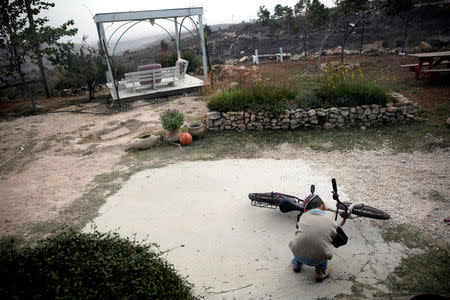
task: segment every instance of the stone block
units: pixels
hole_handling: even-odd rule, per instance
[[[330,113],[329,117],[332,118],[338,119],[340,116],[339,114],[331,113]]]
[[[213,112],[207,112],[206,115],[207,115],[207,119],[214,120],[220,119],[221,117],[221,113],[216,111],[211,111]]]
[[[334,107],[330,108],[330,112],[334,114],[339,114],[340,112],[341,111],[337,108]]]

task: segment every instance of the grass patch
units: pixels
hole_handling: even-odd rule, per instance
[[[440,192],[435,190],[431,190],[430,192],[429,190],[429,199],[433,201],[442,202],[448,202],[448,198],[447,200]]]
[[[164,252],[159,251],[157,245],[144,243],[135,239],[121,238],[118,233],[100,233],[96,231],[88,234],[76,232],[72,229],[67,229],[61,233],[41,241],[34,247],[25,247],[17,248],[13,242],[4,241],[0,250],[0,275],[4,278],[0,284],[0,291],[4,298],[9,299],[15,298],[52,299],[62,298],[69,299],[101,298],[112,299],[126,299],[130,298],[139,299],[195,299],[191,290],[191,286],[185,279],[178,275],[174,268],[162,256]]]
[[[450,286],[448,283],[448,278],[450,278],[450,270],[449,266],[450,250],[448,247],[444,249],[437,248],[429,250],[423,254],[416,254],[402,260],[401,264],[395,269],[394,273],[389,276],[386,281],[390,289],[399,294],[422,293],[430,293],[450,296]]]
[[[369,298],[378,297],[378,295],[386,296],[384,292],[378,288],[371,286],[373,285],[362,283],[358,281],[357,281],[355,276],[351,275],[349,279],[352,283],[351,290],[351,294],[340,294],[336,295],[333,299],[347,300],[351,300],[364,299]]]
[[[139,128],[141,127],[141,122],[135,119],[131,119],[123,122],[120,122],[120,124],[115,126],[111,128],[105,128],[101,130],[89,134],[83,137],[78,143],[79,144],[98,142],[102,139],[100,139],[101,136],[117,130],[122,127],[126,127],[131,132],[135,131]],[[79,129],[81,130],[83,127]]]
[[[417,248],[424,249],[431,244],[427,237],[423,233],[423,232],[420,228],[407,224],[400,224],[395,227],[387,229],[383,232],[383,239],[386,241],[391,241],[400,243],[409,248]]]
[[[35,155],[39,152],[39,149],[36,149],[38,142],[37,140],[29,140],[28,142],[22,145],[17,148],[17,152],[8,157],[1,157],[2,164],[0,167],[0,174],[8,174],[14,171],[19,172],[23,172],[30,163],[34,161]],[[23,150],[21,150],[23,146]],[[45,148],[42,149],[45,150]]]
[[[389,287],[395,296],[408,295],[420,293],[429,293],[445,295],[450,295],[450,287],[448,284],[448,279],[450,275],[449,259],[450,249],[447,245],[438,246],[425,235],[422,230],[414,226],[406,224],[402,224],[393,228],[387,229],[383,232],[383,238],[387,241],[393,241],[398,242],[409,248],[418,248],[425,249],[424,253],[415,254],[403,259],[400,264],[393,273],[388,276],[384,283]]]

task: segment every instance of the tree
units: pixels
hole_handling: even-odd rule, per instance
[[[260,6],[258,11],[257,14],[258,18],[257,21],[264,25],[268,25],[270,18],[270,11],[264,6]]]
[[[57,48],[62,46],[62,43],[58,41],[65,36],[74,36],[77,32],[76,28],[69,29],[69,26],[74,25],[73,20],[70,20],[58,27],[52,27],[45,24],[49,21],[47,17],[37,16],[43,13],[42,11],[47,10],[55,6],[55,4],[46,2],[39,0],[23,0],[29,25],[26,31],[27,35],[27,39],[30,44],[31,50],[29,54],[35,64],[37,64],[40,70],[41,78],[48,99],[50,94],[45,73],[45,68],[43,64],[43,55],[51,55],[55,53]]]
[[[288,6],[283,6],[279,4],[277,4],[274,9],[274,18],[280,21],[286,21],[292,19],[293,15],[293,9]]]
[[[0,49],[6,52],[6,58],[9,63],[7,66],[3,67],[1,80],[7,83],[12,79],[19,77],[31,103],[32,109],[36,109],[34,98],[26,81],[22,66],[25,62],[25,58],[28,57],[41,68],[41,76],[46,83],[44,68],[42,61],[43,55],[51,55],[56,53],[59,47],[68,47],[72,43],[60,43],[59,39],[64,36],[76,34],[77,29],[68,29],[68,26],[73,25],[73,21],[69,21],[61,26],[55,28],[45,25],[49,20],[45,17],[34,18],[42,11],[54,6],[54,4],[45,2],[38,0],[0,0],[1,9],[0,16]],[[46,87],[46,92],[48,91],[48,87]]]
[[[160,42],[160,44],[161,50],[166,51],[168,48],[168,43],[164,40],[162,39]]]
[[[36,106],[34,98],[28,85],[25,78],[25,75],[22,69],[22,65],[25,61],[30,45],[26,41],[26,34],[25,32],[26,20],[23,16],[24,10],[23,2],[17,0],[10,3],[9,0],[1,0],[0,9],[0,50],[5,51],[8,64],[2,68],[2,75],[0,78],[2,82],[7,83],[12,79],[15,79],[18,75],[29,98],[33,112],[36,110]]]
[[[97,50],[93,47],[87,45],[86,41],[87,37],[83,37],[83,42],[81,47],[77,52],[72,48],[60,48],[58,53],[52,60],[53,63],[58,64],[57,70],[58,69],[61,81],[66,83],[73,87],[79,87],[86,88],[89,93],[89,99],[94,99],[95,95],[95,88],[101,84],[106,82],[105,73],[107,68],[102,58],[100,44]]]
[[[205,24],[204,27],[204,32],[205,36],[210,36],[212,33],[211,27],[209,25]]]
[[[379,9],[381,4],[377,2],[371,3],[367,0],[334,0],[337,7],[337,12],[341,21],[341,25],[344,32],[342,38],[340,39],[341,53],[341,63],[345,62],[344,61],[344,51],[345,45],[347,41],[350,36],[358,26],[362,24],[367,16]]]
[[[409,17],[408,12],[412,7],[412,1],[410,0],[384,0],[384,6],[388,15],[393,16],[399,16],[404,20],[405,24],[402,47],[402,52],[404,52],[405,45],[408,31],[408,27],[410,22],[410,18]]]
[[[329,17],[329,10],[318,0],[301,0],[295,4],[294,9],[295,17],[290,20],[289,24],[293,32],[296,33],[300,30],[303,32],[304,50],[305,56],[307,56],[308,50],[308,42],[311,31],[315,29],[319,29],[325,25],[328,21]]]
[[[264,6],[260,6],[258,13],[257,11],[258,18],[257,22],[261,23],[263,26],[267,26],[271,28],[272,33],[278,33],[283,23],[288,17],[292,15],[292,9],[289,13],[290,8],[287,6],[282,6],[278,4],[275,8],[275,11],[273,15],[271,15],[269,10]]]

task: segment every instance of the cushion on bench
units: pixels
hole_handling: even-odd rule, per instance
[[[148,64],[146,65],[138,66],[138,72],[143,71],[158,69],[161,69],[161,64]],[[149,84],[153,84],[153,81],[143,81],[139,83],[142,85]],[[161,81],[161,79],[157,79],[156,78],[155,83],[160,83]]]

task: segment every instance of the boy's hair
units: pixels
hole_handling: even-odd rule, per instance
[[[305,211],[313,209],[318,208],[323,204],[324,204],[322,200],[318,195],[314,195],[308,202],[305,207]]]

